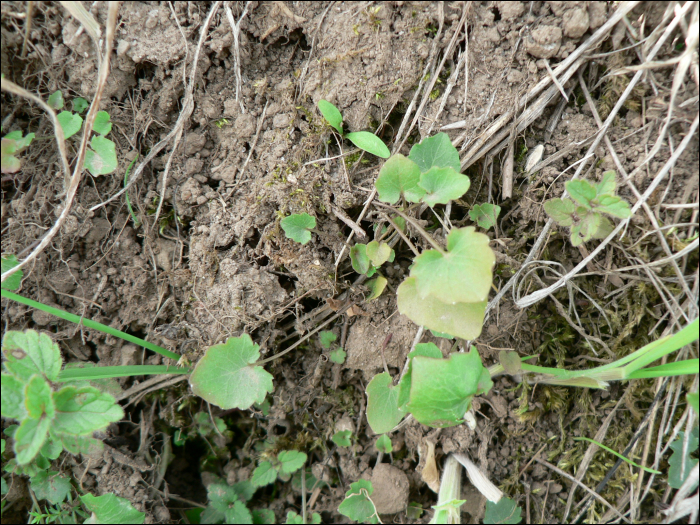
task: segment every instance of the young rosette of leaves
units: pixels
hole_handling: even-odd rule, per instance
[[[246,503],[251,500],[256,489],[250,481],[240,481],[231,486],[224,483],[211,483],[207,488],[209,504],[200,517],[200,523],[255,523],[253,516],[246,506]]]
[[[616,185],[616,175],[614,171],[609,171],[604,173],[600,182],[594,183],[584,180],[571,180],[564,185],[572,200],[562,199],[552,199],[544,203],[544,210],[555,222],[561,226],[570,228],[570,240],[573,246],[577,246],[592,239],[601,239],[606,237],[612,232],[614,227],[612,223],[605,215],[626,220],[631,216],[631,211],[628,203],[620,197],[615,195]]]
[[[495,263],[495,256],[488,244],[489,240],[487,236],[476,232],[474,227],[456,228],[447,235],[447,251],[427,250],[415,259],[409,277],[399,287],[397,292],[399,311],[418,324],[434,330],[465,339],[475,339],[481,332],[488,293],[492,283],[492,269]]]
[[[304,245],[311,240],[311,234],[310,230],[316,227],[316,219],[307,213],[300,214],[293,214],[281,220],[280,224],[284,231],[286,236],[291,239]]]
[[[346,492],[346,496],[343,502],[339,505],[338,511],[342,514],[357,522],[379,523],[378,515],[374,504],[371,498],[373,491],[372,483],[368,480],[362,479],[351,484],[350,489]]]
[[[279,453],[277,458],[263,461],[260,462],[254,471],[251,480],[252,486],[259,487],[274,483],[278,475],[286,477],[300,469],[306,461],[307,457],[305,453],[294,450],[284,450]]]
[[[55,459],[63,448],[72,453],[85,452],[100,443],[91,436],[93,432],[102,429],[123,417],[123,411],[112,396],[86,384],[72,385],[53,391],[52,386],[58,379],[62,363],[61,355],[57,345],[45,334],[39,334],[31,329],[24,332],[8,331],[3,339],[2,348],[5,359],[1,382],[2,386],[1,416],[19,420],[19,425],[14,434],[14,445],[17,465],[26,465],[37,457],[40,451],[44,457]]]
[[[212,346],[199,361],[190,377],[190,383],[193,393],[208,402],[218,406],[225,410],[236,408],[244,410],[249,408],[255,403],[262,403],[265,399],[266,394],[273,391],[272,375],[259,366],[254,365],[260,356],[258,344],[254,344],[248,333],[238,337],[227,338],[226,343]]]
[[[35,136],[35,133],[30,133],[23,137],[21,129],[6,134],[1,141],[1,173],[10,174],[18,172],[21,167],[21,162],[15,155],[19,154],[30,145]]]

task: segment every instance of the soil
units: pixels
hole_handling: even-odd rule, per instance
[[[206,505],[206,485],[222,478],[230,483],[250,478],[266,440],[278,448],[305,450],[312,474],[326,482],[309,507],[330,524],[349,521],[336,511],[352,481],[372,479],[382,521],[428,523],[437,498],[421,477],[427,441],[433,441],[439,468],[449,452],[467,452],[488,477],[536,521],[560,523],[569,497],[578,503],[586,494],[567,495],[573,482],[531,459],[535,454],[574,476],[587,448],[573,437],[592,437],[611,413],[608,447],[623,450],[653,404],[653,381],[641,381],[599,390],[524,384],[514,377],[498,377],[490,394],[475,400],[476,428],[431,429],[412,421],[391,435],[394,452],[379,459],[365,415],[367,382],[386,367],[395,378],[400,373],[419,327],[397,311],[395,290],[407,274],[413,255],[403,242],[396,245],[396,259],[382,269],[390,284],[381,297],[366,303],[366,286],[357,280],[345,248],[351,229],[338,215],[350,216],[371,238],[379,213],[360,214],[382,164],[377,158],[340,145],[316,109],[319,99],[329,100],[341,110],[346,131],[374,130],[392,148],[407,111],[412,119],[426,82],[437,81],[399,153],[444,127],[462,153],[609,19],[616,7],[606,2],[235,2],[230,6],[239,25],[240,91],[236,89],[236,43],[223,6],[215,13],[198,56],[197,46],[211,3],[124,2],[120,8],[110,76],[99,106],[111,115],[119,165],[115,173],[94,178],[86,172],[61,232],[25,270],[21,295],[144,337],[196,362],[208,347],[247,332],[269,358],[326,321],[347,300],[356,305],[328,326],[348,355],[344,365],[333,364],[315,336],[265,367],[276,379],[269,412],[210,409],[213,417],[222,417],[232,435],[192,439],[182,446],[165,446],[176,431],[193,432],[195,414],[209,409],[183,382],[123,401],[128,419],[107,429],[105,456],[58,459],[52,468],[73,476],[83,490],[128,498],[150,523],[187,522],[194,504]],[[643,270],[616,270],[667,257],[663,242],[677,253],[693,240],[698,200],[698,142],[696,133],[644,210],[637,211],[623,237],[615,238],[572,285],[523,310],[516,303],[519,297],[555,282],[556,274],[546,268],[524,280],[491,311],[475,344],[486,365],[497,363],[499,350],[517,350],[522,356],[539,354],[542,366],[586,367],[624,355],[659,336],[675,303],[690,312],[697,301],[697,249],[678,261],[695,298],[685,297],[677,275],[668,265],[651,276]],[[562,87],[570,96],[554,129],[548,127],[562,98],[557,96],[525,130],[512,134],[515,168],[511,195],[503,194],[508,148],[495,149],[467,167],[472,189],[445,212],[453,225],[472,225],[467,212],[475,203],[494,202],[502,207],[497,227],[488,231],[497,258],[493,285],[499,291],[523,264],[547,220],[542,202],[561,195],[599,127],[575,76]],[[22,58],[26,4],[2,2],[2,75],[44,99],[60,88],[66,100],[95,97],[97,74],[95,46],[85,30],[56,3],[36,3],[26,53]],[[697,77],[683,76],[667,138],[659,155],[644,165],[666,116],[675,67],[655,68],[639,83],[608,130],[618,160],[601,143],[583,176],[593,181],[610,168],[635,174],[618,194],[634,205],[687,134],[698,108]],[[16,130],[36,132],[36,140],[21,156],[22,170],[2,177],[2,252],[24,258],[54,223],[66,201],[51,122],[37,105],[2,91],[3,134]],[[3,331],[31,328],[49,333],[68,360],[113,365],[174,363],[123,341],[2,299]],[[581,70],[601,118],[605,120],[633,75],[605,76],[611,70],[639,64],[638,51],[628,47],[664,23],[665,3],[646,3],[633,10],[590,55]],[[171,143],[144,167],[128,194],[140,225],[135,225],[123,198],[100,205],[122,188],[126,169],[139,152],[135,167],[178,123],[195,54],[194,108],[174,149]],[[554,227],[537,258],[558,263],[557,272],[571,271],[596,245],[572,248],[565,229]],[[269,508],[282,521],[290,509],[301,514],[301,487],[280,481],[256,494],[249,508]],[[311,241],[303,246],[285,237],[279,219],[303,211],[317,218]],[[639,521],[657,521],[665,484],[656,480],[651,497],[636,510]],[[620,468],[601,494],[615,506],[635,480]],[[466,482],[463,519],[483,520],[486,500]],[[680,25],[655,57],[658,62],[679,57],[687,28]],[[11,518],[23,522],[32,502],[17,476]],[[615,461],[599,454],[581,481],[594,488]],[[542,144],[545,158],[564,153],[534,173],[524,171],[527,154]],[[353,430],[353,447],[336,447],[330,439],[337,429]],[[426,209],[417,217],[440,240],[445,231]],[[83,3],[104,28],[107,3]],[[435,342],[446,356],[454,342],[425,332],[421,342]],[[649,216],[676,229],[662,240]],[[419,519],[406,518],[409,500],[426,510]],[[586,514],[593,521],[608,510],[596,502]],[[122,391],[148,378],[120,379]],[[430,248],[414,230],[408,234],[420,249]],[[76,157],[76,139],[69,141],[69,161]],[[459,37],[453,51],[445,56],[455,33]]]

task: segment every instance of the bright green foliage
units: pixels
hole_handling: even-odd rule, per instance
[[[239,337],[228,338],[225,344],[211,346],[197,364],[190,378],[190,384],[194,393],[208,402],[216,405],[225,410],[236,408],[246,410],[256,402],[261,404],[265,399],[266,394],[273,391],[272,376],[260,366],[254,366],[260,354],[258,345],[253,343],[249,335],[245,334]]]
[[[419,186],[427,192],[421,200],[433,208],[436,204],[446,204],[450,201],[461,197],[466,193],[470,186],[470,181],[468,177],[460,173],[451,167],[433,167],[420,176]]]
[[[343,135],[342,122],[342,116],[340,112],[336,106],[325,100],[321,99],[318,103],[318,107],[326,121],[334,128],[337,130],[340,135]]]
[[[497,219],[501,210],[500,206],[488,203],[484,203],[480,205],[476,205],[469,211],[469,215],[472,220],[478,224],[480,228],[488,229],[496,225]]]
[[[225,523],[229,524],[242,523],[255,523],[253,516],[246,506],[246,502],[251,500],[256,489],[250,481],[242,481],[230,486],[224,483],[211,483],[207,488],[209,503],[207,507],[202,513],[200,519],[200,523]]]
[[[63,502],[71,491],[72,486],[70,481],[67,477],[60,476],[58,472],[54,471],[42,471],[31,479],[31,489],[39,500],[45,499],[52,504],[57,504]]]
[[[696,424],[688,440],[688,444],[686,454],[683,454],[683,443],[685,436],[684,432],[679,432],[678,437],[670,446],[673,451],[673,453],[669,459],[669,477],[668,482],[671,487],[676,489],[680,488],[683,483],[687,478],[692,470],[698,462],[698,459],[691,458],[691,454],[695,452],[698,448],[699,434],[699,428]],[[684,472],[681,478],[681,470]]]
[[[339,431],[335,433],[332,437],[333,442],[340,447],[351,447],[351,442],[350,438],[353,433],[349,430],[345,430],[343,431]]]
[[[342,364],[345,362],[346,356],[346,352],[341,348],[339,348],[335,350],[330,352],[329,357],[331,361],[337,364]]]
[[[489,240],[486,235],[475,232],[474,227],[452,229],[447,238],[447,253],[436,250],[426,250],[416,258],[410,272],[410,277],[401,284],[397,292],[399,311],[418,324],[434,330],[466,339],[474,339],[480,334],[486,305],[486,299],[492,283],[492,269],[496,259],[488,244]]]
[[[258,487],[273,483],[279,474],[281,476],[293,473],[300,469],[306,461],[307,457],[305,453],[294,450],[286,450],[280,452],[277,457],[268,461],[261,461],[253,473],[251,480],[253,486]]]
[[[111,131],[112,127],[112,123],[110,121],[110,115],[105,111],[98,111],[95,117],[93,125],[93,130],[97,133],[103,136],[107,135]]]
[[[603,174],[602,179],[599,183],[594,183],[584,180],[573,180],[566,183],[566,190],[573,200],[553,199],[545,202],[544,207],[546,213],[561,226],[570,228],[570,239],[573,246],[577,246],[591,239],[601,239],[606,237],[613,231],[613,224],[605,215],[623,219],[629,218],[631,214],[628,202],[615,195],[616,185],[616,175],[614,171],[608,171]]]
[[[348,133],[345,137],[353,143],[357,147],[372,154],[385,159],[390,157],[390,152],[389,150],[382,140],[372,133],[364,131],[357,132]]]
[[[446,133],[441,132],[418,143],[413,146],[409,154],[409,158],[418,165],[421,173],[427,173],[432,167],[443,168],[451,167],[455,172],[460,172],[461,168],[459,154],[455,147],[451,143],[449,137]]]
[[[300,214],[293,214],[281,220],[280,224],[284,231],[286,236],[291,239],[302,244],[308,243],[311,239],[311,233],[309,230],[316,227],[316,221],[314,217],[306,213]]]
[[[80,496],[82,502],[93,515],[84,523],[95,524],[100,523],[123,524],[140,524],[144,522],[145,518],[145,513],[137,511],[127,499],[115,496],[114,494],[109,493],[102,496],[96,497],[91,494]]]
[[[385,288],[387,284],[387,279],[379,274],[376,278],[369,281],[366,284],[370,291],[370,295],[366,299],[367,303],[377,298],[381,295]]]
[[[58,90],[51,94],[48,98],[47,102],[50,107],[55,110],[63,109],[64,105],[64,100],[62,92]]]
[[[393,259],[392,254],[393,251],[389,245],[385,243],[380,243],[376,241],[372,241],[366,245],[366,255],[373,266],[378,267],[391,259]]]
[[[486,506],[484,520],[484,524],[517,524],[522,521],[521,512],[521,508],[516,505],[515,501],[506,497],[502,497],[497,504],[490,501],[486,501]]]
[[[337,335],[330,331],[322,331],[319,335],[319,340],[322,347],[326,349],[330,348],[331,344],[337,340]]]
[[[431,427],[447,427],[460,424],[464,415],[469,408],[473,397],[490,389],[492,384],[487,370],[483,366],[476,348],[472,347],[470,353],[456,353],[445,359],[437,359],[421,356],[414,357],[411,363],[412,371],[410,395],[407,408],[417,421]]]
[[[35,133],[30,133],[23,137],[21,129],[6,134],[1,141],[1,173],[11,174],[18,172],[21,167],[21,162],[15,155],[19,154],[30,145],[35,136]]]
[[[9,290],[17,290],[20,286],[23,275],[23,271],[20,269],[9,276],[1,285],[2,289]],[[13,253],[9,255],[1,258],[1,272],[4,273],[17,266],[19,262],[17,258]]]
[[[370,426],[375,433],[382,434],[391,431],[401,420],[405,414],[404,410],[399,410],[399,388],[392,386],[392,380],[390,375],[385,372],[374,376],[368,385],[366,391],[368,397],[367,410],[367,419]]]
[[[304,524],[303,516],[299,515],[293,511],[288,511],[287,515],[286,524]],[[310,524],[318,524],[322,523],[322,516],[318,513],[312,513]]]
[[[339,110],[334,105],[327,101],[322,99],[318,104],[319,109],[327,122],[343,136],[352,142],[357,147],[367,152],[383,158],[389,158],[390,152],[385,144],[375,135],[369,132],[361,131],[344,134],[342,126],[342,116]]]
[[[77,114],[68,111],[64,111],[56,115],[64,134],[64,138],[67,139],[71,137],[80,131],[84,120]]]
[[[87,101],[83,98],[82,97],[78,97],[74,99],[73,99],[72,103],[73,107],[73,111],[74,111],[80,114],[87,109],[89,105]]]
[[[89,452],[102,444],[90,436],[93,432],[104,428],[112,422],[120,420],[123,416],[123,411],[112,396],[84,383],[69,385],[54,391],[51,384],[58,380],[62,362],[59,348],[47,335],[28,330],[24,332],[8,331],[3,340],[3,353],[6,359],[2,376],[2,415],[20,422],[14,434],[16,461],[17,466],[24,467],[37,457],[37,462],[56,458],[64,448],[70,453]]]
[[[460,523],[460,508],[467,500],[454,499],[438,505],[432,506],[435,511],[434,518],[429,522],[432,524],[437,524]]]
[[[92,137],[90,144],[92,149],[86,150],[85,162],[85,166],[90,172],[94,176],[109,174],[116,170],[117,166],[117,161],[115,145],[112,141],[102,136],[98,135]]]
[[[700,413],[700,397],[698,393],[694,393],[688,393],[686,396],[689,404],[692,406],[696,413],[696,418]]]
[[[375,184],[378,194],[380,200],[387,203],[392,204],[396,203],[402,195],[409,202],[419,202],[425,194],[425,190],[418,185],[420,178],[420,169],[416,163],[400,154],[396,154],[384,163]]]
[[[447,333],[437,331],[433,330],[430,330],[433,336],[437,337],[438,338],[453,339],[455,338],[451,335]]]
[[[390,437],[386,434],[384,434],[379,437],[375,443],[375,448],[383,453],[390,454],[393,450],[392,443]]]
[[[339,505],[338,511],[342,514],[357,522],[379,523],[378,515],[374,504],[371,498],[373,488],[370,481],[362,479],[351,484],[350,489],[346,492],[346,496],[343,502]]]

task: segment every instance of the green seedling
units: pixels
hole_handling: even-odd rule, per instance
[[[376,278],[369,281],[367,281],[366,285],[369,289],[370,293],[366,300],[368,302],[380,297],[386,287],[388,280],[384,277],[379,274]]]
[[[421,517],[424,511],[420,503],[412,501],[408,505],[406,511],[407,518],[415,520],[419,520]]]
[[[362,479],[351,484],[350,488],[346,493],[345,499],[339,506],[338,511],[352,520],[358,522],[381,523],[375,506],[371,498],[373,491],[372,483],[368,480]]]
[[[331,351],[329,355],[330,360],[334,363],[342,365],[345,361],[346,357],[346,353],[342,348],[338,348],[338,349]]]
[[[479,227],[487,230],[495,226],[501,210],[500,206],[487,203],[482,203],[484,204],[474,206],[469,212],[469,216],[471,220],[477,223]]]
[[[200,523],[211,523],[215,524],[222,523],[230,524],[243,523],[275,523],[275,517],[274,512],[268,509],[259,509],[251,511],[247,508],[247,504],[252,498],[256,489],[250,481],[241,481],[230,486],[223,481],[212,483],[207,487],[208,504],[200,516]]]
[[[319,333],[319,342],[323,348],[328,349],[332,346],[330,345],[337,340],[337,335],[330,331],[323,331]]]
[[[21,130],[16,130],[5,135],[1,141],[1,172],[5,174],[10,174],[17,173],[21,168],[21,162],[16,156],[24,151],[31,143],[35,137],[35,133],[29,133],[24,137]]]
[[[306,524],[302,515],[298,515],[295,511],[288,511],[286,520],[285,524]],[[311,517],[311,524],[318,524],[322,523],[322,516],[318,513],[313,513]]]
[[[375,448],[379,451],[386,454],[391,454],[393,450],[392,442],[390,438],[387,434],[383,434],[376,440],[375,444]]]
[[[371,277],[375,274],[381,265],[387,262],[393,262],[395,258],[395,251],[387,244],[376,241],[372,241],[367,244],[355,244],[350,251],[351,264],[356,272]],[[379,290],[379,295],[383,289]]]
[[[62,503],[68,496],[72,490],[72,486],[69,478],[62,476],[57,471],[41,471],[31,479],[30,484],[32,490],[37,499],[41,500],[45,500],[54,505]]]
[[[322,99],[318,104],[319,109],[326,121],[338,132],[341,137],[344,137],[351,141],[356,147],[382,158],[389,158],[390,152],[386,145],[375,135],[371,133],[363,131],[358,132],[344,133],[342,123],[342,116],[339,110],[334,105],[327,101]]]
[[[467,501],[459,499],[461,495],[461,466],[454,456],[450,454],[445,463],[439,491],[437,505],[433,506],[435,513],[429,523],[434,524],[448,524],[461,523],[460,512],[460,507]]]
[[[555,222],[561,226],[570,228],[570,241],[573,246],[577,246],[592,239],[601,239],[606,237],[614,230],[612,222],[604,215],[627,220],[631,215],[629,204],[619,196],[615,195],[616,187],[616,174],[613,170],[604,173],[599,183],[594,183],[584,180],[571,180],[564,185],[572,200],[564,199],[552,199],[544,203],[544,210]]]
[[[129,501],[128,499],[122,498],[110,493],[98,497],[88,494],[79,497],[81,501],[92,515],[85,523],[101,523],[124,524],[140,524],[144,523],[145,517],[145,513],[136,510]]]
[[[294,450],[284,450],[279,453],[276,458],[270,458],[270,460],[264,460],[259,463],[252,475],[251,482],[254,487],[261,487],[275,482],[278,476],[283,480],[288,480],[290,475],[300,469],[306,461],[307,457],[305,453]]]
[[[351,430],[342,430],[344,431],[339,431],[334,434],[331,439],[337,446],[342,447],[350,447],[352,443],[350,439],[352,434]]]
[[[307,243],[311,240],[311,230],[316,227],[316,221],[314,217],[306,213],[300,214],[293,214],[281,220],[280,224],[284,231],[287,237],[303,245]]]
[[[599,442],[589,438],[585,437],[578,437],[576,438],[572,438],[576,441],[587,441],[592,443],[621,459],[634,467],[639,468],[651,474],[659,475],[662,474],[661,472],[638,464],[634,462],[628,458],[622,455]]]

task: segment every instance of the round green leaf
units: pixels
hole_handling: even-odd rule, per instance
[[[391,431],[401,420],[404,414],[399,408],[398,402],[399,398],[399,388],[392,386],[392,380],[390,375],[385,372],[374,376],[366,388],[366,392],[368,397],[367,412],[367,419],[370,426],[375,433],[382,434]]]
[[[489,203],[484,203],[480,205],[476,205],[469,211],[469,215],[472,220],[478,224],[481,228],[488,229],[496,225],[497,219],[501,210],[500,206]]]
[[[443,132],[427,138],[413,146],[409,154],[409,158],[419,166],[421,173],[425,173],[433,167],[442,168],[452,167],[458,174],[461,170],[461,166],[458,152],[451,142],[448,135]]]
[[[376,523],[376,508],[370,497],[373,491],[372,485],[370,481],[361,479],[351,484],[351,488],[347,491],[345,500],[338,506],[338,511],[342,514],[357,522],[364,522],[369,519],[373,518],[372,522]]]
[[[436,250],[427,250],[415,259],[410,275],[416,279],[416,287],[422,300],[430,296],[446,304],[469,303],[479,303],[487,298],[492,282],[492,269],[495,263],[495,256],[489,245],[489,238],[484,234],[476,233],[474,227],[454,228],[447,236],[447,251],[445,255]],[[457,335],[451,331],[429,326],[429,328]]]
[[[60,476],[58,472],[54,471],[41,471],[31,479],[31,489],[39,500],[47,500],[54,505],[63,502],[70,492],[72,487],[70,480],[66,477]]]
[[[62,92],[59,89],[49,96],[48,100],[48,104],[52,109],[57,110],[62,109],[64,105],[64,100]]]
[[[50,381],[56,381],[60,372],[62,361],[60,350],[47,334],[37,332],[33,330],[27,330],[23,332],[15,331],[7,331],[3,339],[2,350],[7,360],[4,364],[7,370],[24,383],[28,382],[31,377],[36,374],[42,374]]]
[[[322,331],[319,335],[319,339],[320,343],[323,348],[330,348],[330,345],[337,340],[336,334],[330,331]]]
[[[351,447],[351,442],[350,438],[353,433],[349,430],[345,430],[343,431],[339,431],[335,433],[332,437],[333,442],[340,447]]]
[[[369,259],[366,254],[366,244],[355,244],[350,250],[350,254],[351,262],[353,269],[358,273],[363,274],[367,274],[371,267]]]
[[[88,108],[88,103],[85,99],[81,97],[78,97],[72,100],[73,110],[78,113],[80,114]]]
[[[311,233],[309,230],[316,227],[316,221],[314,217],[306,213],[300,214],[293,214],[281,220],[280,224],[284,231],[286,236],[291,239],[302,244],[308,243],[311,239]]]
[[[346,356],[346,352],[341,348],[339,348],[335,350],[331,352],[330,351],[329,357],[331,361],[337,364],[342,364],[345,362]]]
[[[391,257],[392,251],[391,247],[386,243],[379,243],[376,241],[372,241],[366,245],[366,254],[373,266],[379,267]]]
[[[64,138],[67,139],[77,133],[81,129],[83,121],[82,117],[78,115],[68,111],[63,111],[56,116],[58,120],[64,133]]]
[[[115,145],[112,141],[102,136],[93,136],[90,143],[92,148],[86,151],[85,166],[90,172],[94,176],[109,174],[116,170],[117,166],[117,161]]]
[[[346,138],[359,148],[377,156],[386,159],[390,157],[390,152],[384,142],[375,135],[369,132],[362,131],[358,132],[354,132],[346,134]]]
[[[447,304],[440,301],[432,296],[420,297],[416,288],[416,279],[410,276],[399,287],[397,291],[397,299],[399,312],[408,317],[417,324],[440,332],[452,334],[456,337],[468,340],[477,338],[481,332],[487,302]]]
[[[260,366],[253,366],[259,357],[259,346],[253,343],[249,335],[245,334],[239,337],[228,339],[225,344],[214,345],[207,350],[204,356],[197,364],[190,378],[190,384],[194,393],[208,402],[216,405],[225,410],[236,408],[246,410],[256,402],[261,403],[265,400],[266,394],[273,391],[272,376]]]
[[[420,178],[420,170],[416,163],[400,154],[396,154],[391,157],[382,167],[375,184],[378,194],[380,200],[391,204],[397,203],[402,194],[408,202],[419,202],[426,192],[418,185]]]
[[[289,474],[294,472],[303,466],[307,458],[306,454],[302,452],[294,450],[286,450],[279,453],[278,458],[281,464],[280,472],[284,474]]]
[[[340,112],[336,106],[325,100],[321,99],[318,103],[318,107],[326,121],[333,127],[342,135],[343,134],[342,125],[342,116]]]
[[[446,204],[450,201],[459,198],[466,193],[470,186],[470,182],[469,178],[450,167],[442,168],[434,167],[420,176],[419,186],[427,191],[422,200],[433,208],[437,204]]]
[[[384,434],[379,437],[375,443],[375,447],[381,452],[389,454],[393,451],[391,439],[387,434]]]
[[[112,124],[110,121],[110,116],[108,112],[104,111],[98,111],[95,117],[93,125],[93,130],[101,135],[106,135],[110,132],[112,128]]]

